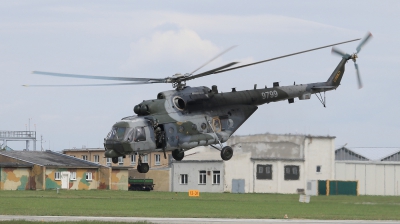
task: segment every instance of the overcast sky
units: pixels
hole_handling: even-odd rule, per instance
[[[299,51],[362,37],[370,30],[374,37],[359,54],[358,62],[364,85],[364,89],[358,90],[354,66],[349,60],[341,86],[335,91],[327,92],[327,108],[323,107],[314,94],[308,102],[295,99],[294,105],[284,101],[261,106],[235,134],[242,135],[263,133],[327,135],[336,136],[335,146],[339,147],[347,143],[351,147],[399,147],[400,107],[398,94],[400,59],[400,1],[390,1],[201,1],[0,1],[0,74],[1,90],[0,130],[20,131],[36,129],[38,136],[43,135],[44,141],[43,148],[57,151],[74,147],[102,147],[103,140],[114,123],[123,117],[133,115],[133,107],[143,100],[154,99],[158,92],[172,89],[171,84],[159,84],[136,86],[49,88],[24,88],[22,84],[72,84],[111,83],[90,80],[50,77],[31,74],[33,70],[76,74],[95,75],[162,78],[177,73],[189,73],[222,51],[234,45],[239,46],[203,68],[200,72],[234,61],[249,63]],[[239,90],[252,89],[254,84],[272,86],[273,82],[279,81],[281,86],[304,83],[326,81],[341,58],[330,54],[331,48],[313,52],[190,81],[189,86],[206,86],[217,85],[220,91],[229,92],[233,86]],[[354,42],[339,46],[344,52],[353,53],[358,43]],[[8,142],[9,146],[17,150],[25,149],[25,142]],[[40,141],[36,146],[40,151]]]

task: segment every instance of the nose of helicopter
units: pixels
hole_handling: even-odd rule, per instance
[[[118,157],[126,154],[124,152],[124,147],[122,143],[120,142],[115,141],[111,140],[105,140],[104,145],[106,151],[105,152],[105,157],[109,157],[107,158],[114,157]]]

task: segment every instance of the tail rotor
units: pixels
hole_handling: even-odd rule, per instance
[[[337,48],[333,47],[331,52],[334,54],[340,55],[342,57],[347,59],[348,60],[352,59],[354,63],[357,77],[358,84],[358,88],[360,89],[363,87],[359,70],[358,64],[356,62],[357,57],[358,59],[358,54],[367,42],[371,39],[372,35],[369,31],[366,35],[360,42],[356,49],[356,53],[351,54],[351,55],[346,53],[342,51]]]

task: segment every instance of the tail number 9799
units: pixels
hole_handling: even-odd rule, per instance
[[[278,97],[278,92],[275,90],[271,91],[269,91],[263,92],[261,94],[263,99],[266,99]]]

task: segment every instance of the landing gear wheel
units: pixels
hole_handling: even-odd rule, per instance
[[[181,149],[176,149],[172,151],[172,157],[177,161],[181,161],[184,157],[184,151]]]
[[[143,163],[140,165],[141,171],[141,173],[147,173],[149,171],[149,167],[148,163]]]
[[[221,151],[221,158],[225,161],[227,161],[231,159],[233,155],[233,149],[229,146],[225,146]]]
[[[118,157],[112,157],[112,161],[114,164],[118,163]]]

